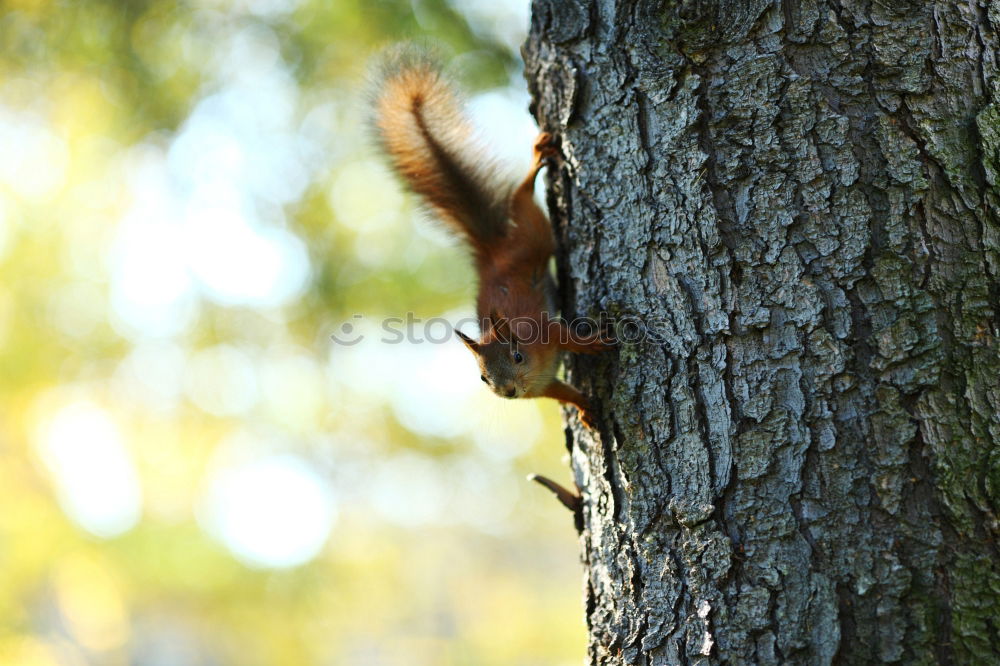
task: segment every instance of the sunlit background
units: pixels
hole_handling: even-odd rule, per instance
[[[524,476],[531,471],[568,478],[556,404],[501,401],[484,391],[470,355],[457,342],[386,344],[379,322],[383,317],[470,317],[475,288],[464,253],[427,220],[387,173],[366,138],[364,78],[372,54],[393,41],[416,38],[437,45],[469,92],[474,117],[512,164],[526,166],[533,133],[517,51],[528,26],[528,0],[5,0],[0,9],[0,664],[254,665],[258,664],[525,665],[579,664],[585,650],[576,541],[569,514]]]

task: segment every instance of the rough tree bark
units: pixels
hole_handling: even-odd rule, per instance
[[[572,382],[594,395],[604,422],[599,437],[575,428],[567,433],[575,479],[583,492],[582,533],[590,664],[785,663],[997,663],[1000,659],[1000,415],[1000,82],[998,78],[1000,2],[927,0],[536,0],[525,56],[538,124],[560,137],[566,161],[550,181],[549,204],[561,246],[559,269],[567,314],[637,317],[660,335],[603,357],[572,361]]]

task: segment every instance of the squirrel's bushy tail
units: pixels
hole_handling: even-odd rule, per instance
[[[510,185],[499,177],[496,162],[488,157],[453,88],[444,76],[436,59],[425,50],[410,44],[387,51],[379,62],[372,88],[372,122],[378,142],[394,169],[411,189],[419,195],[441,219],[465,237],[477,252],[482,251],[507,232]]]

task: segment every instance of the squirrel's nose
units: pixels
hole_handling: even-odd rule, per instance
[[[516,388],[508,388],[506,392],[506,397],[511,398],[515,397],[516,393]]]

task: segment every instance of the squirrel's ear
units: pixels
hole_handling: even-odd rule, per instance
[[[497,313],[496,310],[491,310],[490,315],[487,321],[489,327],[493,329],[495,336],[504,342],[513,342],[514,338],[508,320]]]
[[[477,342],[459,330],[455,328],[455,332],[459,338],[463,343],[469,349],[474,353],[478,354],[478,350],[479,346]]]

